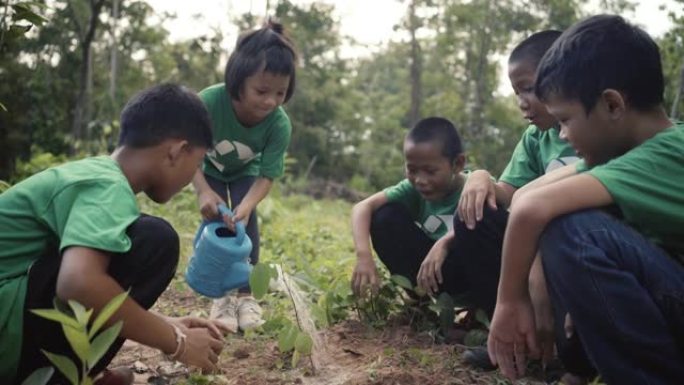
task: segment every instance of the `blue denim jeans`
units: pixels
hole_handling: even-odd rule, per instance
[[[546,229],[540,242],[540,247],[546,279],[553,305],[567,310],[588,356],[607,384],[630,385],[680,384],[684,383],[684,267],[636,231],[609,215],[597,210],[586,210],[557,218]],[[563,322],[563,318],[557,316],[555,322]]]

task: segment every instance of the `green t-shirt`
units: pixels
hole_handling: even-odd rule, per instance
[[[507,166],[503,172],[499,180],[516,188],[520,188],[535,179],[555,169],[579,160],[573,148],[565,141],[559,138],[559,129],[553,128],[543,131],[534,125],[530,125],[526,130],[517,145]]]
[[[47,254],[48,248],[58,248],[60,252],[70,246],[83,246],[118,253],[129,251],[132,243],[126,233],[127,227],[140,216],[134,193],[116,161],[107,156],[80,160],[45,170],[15,185],[0,195],[0,384],[13,383],[21,350],[24,303],[26,294],[29,268],[38,259]]]
[[[665,130],[625,154],[606,163],[592,168],[588,173],[598,179],[606,188],[621,211],[624,221],[651,241],[682,261],[684,253],[684,124],[680,123]],[[576,165],[578,172],[587,171],[586,164],[582,161]]]
[[[210,115],[213,127],[214,147],[205,158],[202,170],[209,175],[225,182],[230,182],[245,176],[254,176],[274,179],[284,175],[284,157],[290,142],[292,128],[289,118],[282,107],[278,107],[261,122],[253,127],[244,127],[237,119],[224,83],[205,88],[199,95],[207,107]]]
[[[426,201],[407,179],[405,179],[395,185],[387,188],[383,190],[389,202],[399,202],[407,207],[411,216],[417,224],[427,236],[436,241],[452,229],[454,216],[460,198],[461,190],[456,191],[450,195],[439,201]]]

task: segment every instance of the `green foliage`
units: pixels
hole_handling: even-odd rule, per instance
[[[1,11],[0,20],[0,51],[4,49],[6,45],[14,44],[18,39],[23,38],[26,33],[31,30],[33,26],[40,26],[47,22],[46,18],[38,13],[44,9],[45,5],[36,1],[14,1],[6,0],[0,3]]]
[[[507,82],[499,64],[515,43],[533,31],[548,28],[564,29],[589,11],[588,0],[521,0],[456,2],[448,0],[415,0],[404,5],[415,4],[416,11],[401,23],[394,28],[401,33],[415,27],[422,71],[412,78],[407,62],[413,58],[410,41],[396,40],[375,48],[372,54],[358,58],[343,58],[342,47],[359,45],[342,34],[332,5],[314,1],[303,5],[289,0],[275,2],[270,11],[284,24],[299,50],[298,89],[286,108],[295,128],[289,150],[288,178],[313,176],[347,183],[357,190],[372,192],[397,182],[403,175],[402,140],[411,123],[407,117],[410,106],[412,82],[420,82],[420,116],[440,115],[453,120],[463,137],[471,167],[486,168],[496,175],[502,171],[525,125],[514,98],[500,96],[498,88]],[[76,136],[71,130],[80,81],[78,68],[84,68],[81,45],[84,26],[92,8],[87,1],[57,0],[48,3],[8,0],[0,10],[5,41],[0,47],[0,100],[9,112],[0,112],[4,121],[0,129],[0,179],[16,181],[25,177],[28,171],[15,169],[33,157],[35,146],[57,157],[72,153],[97,154],[111,151],[119,130],[117,118],[126,100],[142,87],[163,81],[177,81],[198,90],[222,80],[225,32],[216,29],[198,38],[171,42],[164,22],[175,16],[156,12],[146,1],[120,0],[119,17],[114,17],[109,0],[102,5],[91,47],[92,69],[91,91],[85,104],[84,132]],[[663,37],[663,61],[667,82],[666,105],[675,104],[681,62],[681,15],[672,14],[675,27]],[[601,0],[601,9],[621,13],[633,9],[634,0]],[[260,26],[259,16],[251,13],[234,17],[241,30]],[[15,32],[32,25],[31,31],[11,40],[10,28],[16,25]]]
[[[301,328],[299,322],[301,322],[300,317],[297,313],[295,298],[292,297],[291,288],[287,287],[286,291],[292,302],[293,308],[297,322],[296,324],[285,317],[278,314],[273,315],[265,327],[268,330],[278,330],[278,348],[282,354],[292,354],[291,365],[295,368],[301,357],[310,355],[313,347],[313,341],[310,335]],[[278,270],[272,265],[262,263],[255,266],[250,276],[250,287],[255,298],[260,299],[264,297],[268,290],[270,281],[278,278]]]
[[[54,372],[54,368],[50,367],[44,367],[36,370],[23,381],[21,385],[44,385],[48,383]]]
[[[291,363],[292,367],[296,367],[301,357],[308,356],[312,353],[313,341],[310,335],[300,330],[300,328],[295,324],[289,321],[285,321],[283,327],[278,334],[278,348],[281,353],[286,354],[291,353]]]
[[[266,294],[268,290],[270,282],[272,278],[277,278],[277,270],[270,265],[264,263],[255,265],[252,271],[249,278],[249,282],[250,288],[255,299],[259,299],[263,298]]]
[[[0,180],[0,193],[2,193],[11,187],[11,184],[2,180]]]
[[[669,10],[669,18],[673,24],[673,28],[662,36],[658,41],[662,58],[662,63],[666,88],[665,91],[665,104],[666,110],[670,113],[672,118],[679,119],[683,116],[684,108],[684,83],[684,62],[682,59],[684,56],[684,14],[676,9],[680,10],[684,4],[684,0],[675,0],[676,6]]]
[[[123,303],[128,296],[128,292],[124,292],[113,298],[100,312],[89,328],[89,324],[93,313],[93,309],[87,309],[77,302],[72,300],[68,301],[69,309],[63,309],[56,303],[54,309],[42,309],[30,310],[34,313],[44,318],[60,323],[66,338],[79,360],[80,374],[76,363],[65,356],[42,350],[48,359],[69,381],[73,385],[85,385],[92,384],[92,378],[88,375],[116,339],[120,332],[123,325],[121,320],[112,326],[100,332],[103,325]],[[32,380],[37,382],[24,383],[28,385],[40,385],[45,377],[44,367],[31,375]]]
[[[46,169],[63,163],[67,161],[66,155],[57,155],[47,152],[43,152],[38,148],[33,149],[34,154],[29,161],[19,161],[16,166],[16,170],[14,175],[12,181],[16,183],[30,176]]]

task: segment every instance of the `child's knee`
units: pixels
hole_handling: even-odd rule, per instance
[[[153,247],[156,252],[152,254],[163,256],[164,261],[157,261],[162,265],[167,263],[173,264],[174,268],[178,261],[180,248],[179,237],[174,228],[165,220],[158,217],[147,215],[142,215],[129,227],[129,234],[134,241],[143,244],[143,247]]]
[[[482,218],[477,224],[474,229],[467,228],[465,222],[461,221],[458,215],[455,215],[453,221],[453,227],[456,239],[459,239],[459,245],[463,242],[473,242],[498,243],[502,242],[505,229],[508,217],[508,212],[502,208],[495,210],[485,205],[483,209],[483,214]]]
[[[545,272],[548,276],[556,273],[563,274],[571,269],[570,264],[574,264],[579,262],[579,251],[586,240],[584,234],[593,229],[606,226],[606,221],[610,220],[608,215],[598,210],[586,210],[564,215],[555,219],[547,225],[539,241],[539,250],[541,254]]]
[[[394,224],[398,223],[398,219],[406,217],[411,218],[407,210],[402,204],[395,202],[389,202],[376,209],[372,214],[371,221],[371,228],[386,228]]]

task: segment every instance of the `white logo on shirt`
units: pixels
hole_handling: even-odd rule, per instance
[[[433,233],[437,231],[443,223],[447,227],[447,231],[450,231],[453,226],[453,221],[454,215],[430,215],[423,224],[423,228],[428,232]]]
[[[238,159],[240,159],[244,164],[247,163],[256,157],[256,156],[250,147],[242,143],[236,141],[222,140],[215,145],[214,149],[207,153],[211,162],[221,173],[225,168],[216,158],[230,153],[236,150]]]
[[[549,162],[546,168],[545,173],[548,173],[554,170],[562,167],[566,165],[572,164],[580,160],[580,158],[576,156],[566,156],[568,157],[563,157],[554,159]]]

